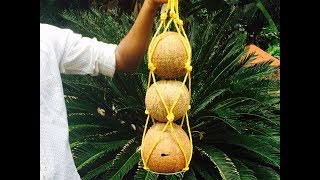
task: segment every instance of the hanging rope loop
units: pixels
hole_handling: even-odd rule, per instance
[[[185,172],[188,170],[192,155],[193,147],[191,132],[189,124],[188,112],[182,117],[181,128],[185,119],[190,141],[191,148],[190,156],[187,157],[186,152],[183,147],[173,127],[173,123],[175,116],[173,112],[174,107],[176,106],[183,88],[188,78],[188,85],[189,97],[191,94],[191,73],[192,69],[191,62],[191,49],[189,41],[183,27],[183,21],[179,17],[178,4],[178,0],[168,0],[165,11],[159,15],[161,20],[155,34],[151,40],[148,50],[148,68],[150,71],[148,81],[147,90],[150,86],[152,80],[155,87],[158,95],[165,109],[167,114],[166,119],[168,120],[149,151],[145,160],[142,158],[145,170],[149,171],[150,169],[148,166],[148,161],[153,151],[157,145],[159,143],[164,132],[169,128],[176,142],[184,157],[185,161],[185,167],[181,170]],[[179,92],[176,97],[170,108],[164,100],[158,87],[157,86],[156,80],[154,72],[156,69],[155,65],[151,61],[153,53],[155,49],[161,38],[156,38],[160,33],[161,29],[163,29],[162,33],[168,32],[169,26],[173,23],[176,30],[179,34],[182,42],[187,54],[187,63],[185,64],[186,74],[182,84],[179,88]],[[154,119],[150,115],[148,110],[144,110],[147,117],[142,138],[142,143],[141,147],[143,147],[144,140],[146,133],[150,116],[155,125]],[[188,105],[188,110],[191,110],[191,105]],[[143,154],[143,148],[141,148],[141,154]],[[168,13],[170,18],[167,21]]]

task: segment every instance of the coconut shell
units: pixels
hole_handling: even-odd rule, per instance
[[[186,45],[190,46],[184,38],[183,36],[176,32],[166,32],[157,36],[154,41],[150,46],[151,48],[155,46],[154,52],[153,52],[151,61],[154,65],[156,67],[155,74],[164,79],[175,79],[182,76],[186,74],[185,65],[187,61],[187,53],[183,43],[184,41]]]
[[[148,130],[144,139],[142,146],[142,157],[150,170],[154,172],[161,173],[173,173],[181,171],[186,166],[185,158],[174,137],[171,131],[170,125],[168,125],[161,138],[159,142],[155,147],[152,152],[149,158],[148,162],[146,162],[148,154],[152,147],[157,141],[158,137],[165,125],[165,123],[156,123]],[[180,142],[182,147],[186,154],[187,160],[188,161],[190,160],[191,150],[191,144],[188,136],[184,130],[178,125],[173,123],[173,128],[176,134],[176,135]]]
[[[165,107],[162,102],[159,95],[158,95],[155,84],[152,84],[146,93],[145,104],[146,104],[146,108],[149,112],[150,115],[157,120],[163,122],[167,122],[167,113]],[[172,106],[175,100],[179,93],[180,86],[182,85],[182,82],[173,80],[161,80],[157,82],[156,83],[161,95],[163,98],[169,110]],[[190,98],[189,93],[187,87],[183,84],[181,94],[173,110],[174,117],[174,121],[184,116],[188,109],[188,107],[190,103]]]

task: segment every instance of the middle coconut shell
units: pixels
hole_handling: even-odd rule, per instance
[[[157,120],[161,122],[166,122],[168,121],[166,117],[168,115],[164,105],[163,104],[157,91],[156,88],[155,84],[152,84],[146,93],[145,103],[146,105],[146,109],[148,110],[150,115]],[[156,82],[158,88],[161,95],[169,110],[170,110],[179,93],[180,86],[182,85],[182,82],[173,80],[161,80]],[[173,110],[174,117],[174,121],[180,118],[185,115],[188,109],[188,107],[190,103],[190,98],[189,93],[187,88],[184,84],[181,89],[181,93],[179,98]]]

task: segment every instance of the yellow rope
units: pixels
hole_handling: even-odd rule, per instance
[[[170,110],[170,112],[172,112],[174,107],[175,107],[180,97],[182,91],[182,87],[184,86],[188,76],[188,74],[186,74],[186,75],[183,82],[179,88],[179,92]]]
[[[182,129],[184,121],[185,117],[184,115],[182,118],[182,120],[180,126]]]
[[[180,141],[177,136],[173,128],[173,123],[174,117],[173,110],[179,100],[182,89],[188,79],[189,79],[188,86],[189,97],[191,98],[191,73],[192,69],[191,62],[191,49],[189,41],[183,27],[183,21],[179,17],[178,0],[168,0],[165,12],[160,15],[161,20],[156,32],[151,40],[148,51],[148,67],[150,71],[148,79],[148,85],[147,89],[150,87],[152,79],[158,95],[161,101],[165,108],[167,115],[167,123],[163,128],[156,141],[152,147],[149,151],[145,162],[143,159],[144,169],[149,170],[147,165],[150,157],[154,149],[160,141],[163,134],[166,130],[167,126],[170,125],[171,132],[173,136],[184,156],[185,160],[185,168],[181,171],[187,171],[191,160],[193,148],[192,138],[189,123],[188,113],[182,117],[181,126],[182,128],[185,118],[186,120],[191,148],[191,152],[189,158],[186,155],[185,151],[182,146]],[[172,105],[169,109],[164,100],[157,85],[156,80],[154,73],[156,69],[155,65],[151,61],[155,49],[162,38],[159,34],[162,28],[163,28],[162,34],[163,33],[167,32],[172,22],[173,22],[177,32],[183,37],[182,41],[187,55],[187,61],[185,65],[186,74],[182,83],[179,88],[179,92],[174,101]],[[153,124],[155,124],[154,118],[149,115],[148,109],[145,114],[148,114],[143,134],[142,141],[142,146],[144,145],[143,142],[144,140],[149,119],[151,117]],[[170,18],[167,23],[168,13]],[[188,111],[191,107],[189,104]],[[141,149],[141,155],[142,153],[142,148]]]
[[[142,139],[142,143],[141,147],[143,147],[144,144],[143,144],[146,132],[148,124],[148,123],[150,116],[147,110],[146,109],[145,113],[148,114],[146,121],[144,130]],[[141,154],[143,154],[143,148],[141,148]],[[144,165],[145,163],[143,159],[142,157],[143,163]]]
[[[160,98],[160,99],[164,106],[166,110],[167,114],[170,114],[170,111],[169,111],[167,106],[163,98],[160,93],[160,90],[158,89],[156,81],[155,76],[153,72],[150,73],[152,73],[152,77],[154,82],[154,84],[156,88],[156,90]]]
[[[151,77],[151,72],[149,72],[148,82],[147,89],[150,87]]]
[[[177,137],[177,136],[173,128],[172,122],[171,124],[170,122],[171,131],[174,137],[174,138],[178,144],[179,148],[182,152],[184,156],[185,160],[185,166],[187,167],[188,166],[188,162],[186,154],[183,147],[182,147],[181,143]]]
[[[191,151],[189,159],[189,162],[186,163],[189,165],[191,160],[193,149],[193,145],[191,131],[190,127],[189,122],[188,114],[186,112],[186,122],[188,129],[188,131],[190,139]]]

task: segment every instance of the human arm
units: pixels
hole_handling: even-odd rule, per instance
[[[167,0],[145,0],[137,18],[134,24],[129,32],[116,48],[115,57],[116,55],[116,70],[122,72],[128,72],[132,71],[137,68],[143,58],[144,54],[148,47],[149,42],[155,15],[159,5],[163,3],[167,3]]]

